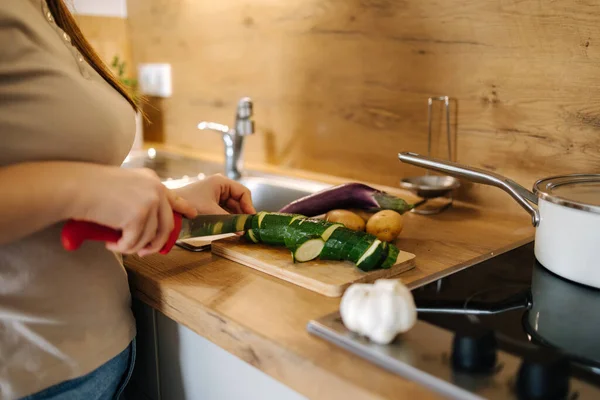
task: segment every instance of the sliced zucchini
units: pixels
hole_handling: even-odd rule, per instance
[[[320,237],[318,238],[308,239],[296,248],[293,252],[293,256],[294,262],[305,262],[313,260],[317,258],[321,253],[325,244],[325,242]]]
[[[302,218],[300,219],[295,219],[289,224],[288,228],[284,234],[284,242],[285,246],[292,250],[297,247],[298,244],[306,238],[314,238],[319,237],[323,238],[327,237],[342,225],[329,223],[325,221],[314,219]],[[336,227],[332,227],[335,225],[340,225]]]
[[[355,246],[366,236],[366,233],[359,231],[353,231],[351,236],[347,240],[342,248],[342,252],[341,259],[346,260],[350,260],[350,253]],[[348,228],[343,228],[346,229]]]
[[[240,215],[240,216],[236,218],[235,224],[235,228],[237,232],[240,232],[245,231],[251,228],[252,226],[252,215]]]
[[[332,224],[323,220],[307,218],[297,219],[289,225],[295,229],[299,229],[308,234],[318,234],[320,237]]]
[[[307,218],[301,215],[295,214],[291,221],[290,220],[290,224],[295,221],[302,218]]]
[[[258,220],[258,224],[259,228],[262,228],[262,224],[264,217],[269,213],[265,212],[260,212],[257,214]]]
[[[385,261],[386,260],[389,253],[389,244],[390,243],[382,241],[383,247],[383,251],[379,260],[377,260],[377,261],[372,269],[376,269],[381,268],[381,266]]]
[[[327,242],[331,236],[337,229],[343,227],[343,225],[338,223],[336,223],[325,229],[325,230],[321,236],[324,241]]]
[[[253,230],[252,229],[248,229],[250,230],[247,230],[244,236],[247,239],[253,242],[253,243],[257,243],[259,242],[255,235]]]
[[[344,259],[343,254],[343,248],[346,244],[353,236],[354,232],[346,228],[342,227],[334,231],[326,242],[322,252],[320,258],[324,260],[340,260]]]
[[[368,271],[378,268],[389,268],[395,264],[399,251],[397,247],[382,241],[367,233],[348,229],[340,224],[293,214],[260,212],[255,217],[243,216],[233,222],[237,230],[246,230],[245,237],[254,243],[262,242],[272,245],[284,245],[290,250],[294,262],[305,262],[320,258],[324,260],[350,260],[361,270]],[[223,229],[220,225],[215,229]]]
[[[294,217],[292,214],[268,213],[263,216],[259,223],[260,229],[260,237],[262,242],[271,245],[285,245],[285,237],[290,223]]]
[[[257,242],[262,242],[260,228],[260,223],[262,220],[261,215],[263,218],[265,213],[266,215],[266,212],[260,212],[253,217],[255,218],[252,218],[251,227],[253,231],[255,238],[259,241]]]
[[[353,263],[357,264],[363,255],[370,249],[374,242],[378,240],[375,236],[366,234],[361,237],[357,243],[350,251],[348,260],[352,261]]]
[[[388,254],[385,260],[381,266],[382,269],[388,269],[395,265],[400,251],[395,245],[391,244],[389,244],[388,249]]]
[[[382,255],[385,250],[387,246],[384,245],[384,243],[377,239],[373,243],[365,253],[361,257],[356,264],[358,268],[364,271],[369,271],[376,267],[379,262],[381,261]]]

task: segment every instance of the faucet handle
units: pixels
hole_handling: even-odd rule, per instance
[[[253,103],[250,97],[242,97],[238,102],[236,114],[236,119],[247,119],[252,117],[253,113]]]
[[[226,125],[224,125],[219,123],[203,121],[196,126],[200,130],[210,130],[218,132],[224,134],[226,134],[230,132],[230,128]]]
[[[236,112],[235,125],[235,131],[238,135],[243,136],[250,135],[254,134],[254,122],[252,118],[253,114],[253,104],[252,100],[248,97],[244,97],[239,100]]]

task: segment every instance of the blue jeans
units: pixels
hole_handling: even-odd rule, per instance
[[[135,338],[127,348],[118,355],[89,374],[70,380],[66,381],[24,398],[21,400],[115,400],[119,399],[131,376],[136,357]]]

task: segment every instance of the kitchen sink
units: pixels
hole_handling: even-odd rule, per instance
[[[223,173],[224,168],[222,163],[206,161],[166,151],[151,148],[143,151],[137,151],[130,153],[121,167],[128,168],[148,168],[154,170],[165,185],[170,188],[181,187],[214,174]],[[255,208],[259,211],[278,211],[284,206],[297,199],[324,189],[331,185],[315,181],[292,178],[284,175],[268,174],[253,170],[245,170],[243,176],[237,180],[250,190]]]
[[[317,182],[302,180],[274,175],[260,175],[252,176],[251,170],[248,175],[238,180],[250,190],[255,208],[259,211],[269,211],[274,212],[279,210],[284,206],[297,199],[324,189],[331,186]]]

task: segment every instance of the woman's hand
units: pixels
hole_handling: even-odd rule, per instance
[[[186,201],[164,186],[153,171],[146,169],[127,169],[112,167],[101,167],[90,175],[78,192],[78,197],[72,218],[94,222],[122,231],[122,238],[116,243],[107,243],[107,249],[117,252],[128,254],[136,253],[141,256],[157,252],[162,248],[174,227],[173,210],[191,218],[197,215],[196,209]]]
[[[250,191],[240,183],[220,175],[213,175],[201,181],[193,183],[178,189],[176,189],[176,193],[192,205],[201,214],[225,214],[229,213],[238,214],[254,214],[256,211],[252,203]]]

